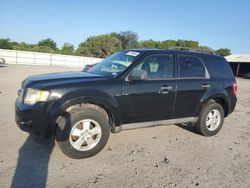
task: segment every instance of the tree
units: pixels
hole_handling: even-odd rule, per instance
[[[187,40],[177,40],[176,45],[176,46],[187,47],[191,48],[195,48],[199,47],[199,42],[195,41]]]
[[[97,57],[103,58],[110,55],[115,52],[119,51],[122,49],[120,40],[117,38],[109,34],[105,34],[103,35],[93,36],[88,38],[85,42],[80,43],[79,47],[76,52],[77,55],[83,55]]]
[[[159,41],[155,41],[151,39],[149,40],[142,41],[141,44],[140,42],[141,47],[146,48],[155,48],[166,49],[172,46],[177,46],[193,48],[197,48],[199,45],[200,44],[196,41],[186,40],[171,40]]]
[[[53,40],[49,38],[47,39],[42,40],[37,43],[37,46],[41,46],[48,47],[56,51],[58,50],[57,47],[56,41],[55,43]]]
[[[9,38],[0,38],[0,48],[3,49],[12,49],[12,43]]]
[[[166,41],[162,41],[159,46],[159,48],[166,49],[172,46],[177,46],[177,42],[174,40],[164,40]]]
[[[188,40],[181,40],[183,39],[175,40],[169,40],[157,41],[152,39],[148,40],[140,41],[138,39],[138,34],[134,32],[130,31],[122,31],[118,33],[114,32],[109,34],[105,34],[94,36],[89,37],[85,41],[80,43],[79,47],[75,51],[73,45],[69,43],[64,43],[63,47],[59,50],[55,41],[49,38],[40,41],[36,44],[32,44],[21,42],[20,43],[12,41],[8,38],[0,38],[0,48],[5,49],[11,49],[18,50],[39,52],[52,53],[59,53],[69,55],[80,55],[96,57],[104,58],[114,53],[123,49],[138,48],[155,48],[166,49],[172,46],[176,46],[192,48],[196,48],[201,51],[214,51],[214,50],[206,46],[200,46],[198,41]],[[218,55],[226,56],[231,54],[231,50],[227,48],[221,48],[215,51]]]
[[[119,33],[113,32],[115,33],[111,33],[111,36],[113,36],[119,39],[120,40],[122,49],[124,49],[137,48],[139,45],[138,38],[138,34],[134,32],[130,31],[123,31]]]
[[[12,48],[15,50],[29,51],[33,51],[33,49],[31,49],[35,46],[34,45],[25,43],[26,42],[20,42],[22,43],[18,43],[14,44]]]
[[[157,41],[155,41],[151,39],[149,40],[147,40],[141,41],[140,46],[143,48],[158,48],[159,46],[159,42]]]
[[[72,44],[68,43],[64,43],[64,44],[61,50],[61,53],[67,55],[73,55],[74,53],[74,46]]]
[[[218,55],[225,56],[231,55],[231,50],[227,48],[221,48],[217,50],[216,51],[216,52]]]
[[[40,52],[49,53],[54,53],[59,52],[55,50],[50,47],[46,46],[40,46],[36,45],[32,48],[31,49],[30,51]]]

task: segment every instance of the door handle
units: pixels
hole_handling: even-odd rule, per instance
[[[162,94],[168,94],[170,89],[171,91],[172,89],[174,87],[165,85],[161,87],[159,93]]]
[[[209,84],[202,84],[202,88],[207,89],[211,87],[211,85]]]
[[[162,85],[161,90],[171,90],[172,88],[172,86],[163,86]]]

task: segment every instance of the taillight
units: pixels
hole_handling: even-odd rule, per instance
[[[237,83],[235,81],[232,86],[232,92],[235,97],[237,94]]]

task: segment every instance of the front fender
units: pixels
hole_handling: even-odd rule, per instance
[[[73,105],[83,103],[89,103],[97,105],[105,109],[111,117],[113,120],[115,124],[119,125],[121,121],[120,113],[119,104],[115,98],[115,94],[114,96],[108,95],[108,94],[104,92],[99,90],[92,89],[90,90],[79,90],[70,92],[66,94],[62,97],[52,103],[48,109],[46,114],[48,114],[46,118],[48,122],[49,121],[52,125],[56,120],[57,118],[65,112],[67,108]]]

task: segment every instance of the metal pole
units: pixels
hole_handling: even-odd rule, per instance
[[[239,63],[237,64],[236,77],[238,77],[240,66],[241,63]]]
[[[36,52],[34,52],[34,64],[36,64]]]
[[[18,60],[17,53],[17,49],[16,51],[16,65]]]
[[[66,65],[66,56],[64,56],[64,68]]]
[[[50,66],[52,66],[52,54],[50,52]]]

